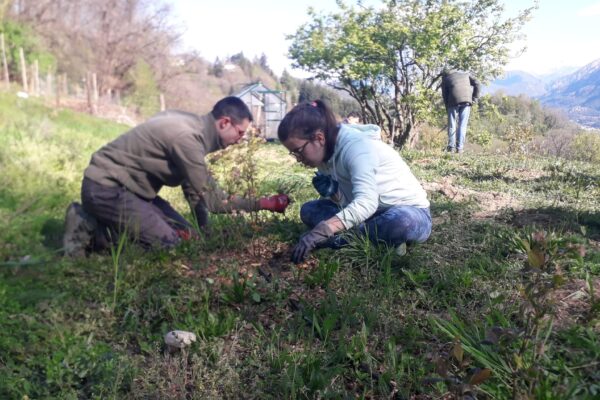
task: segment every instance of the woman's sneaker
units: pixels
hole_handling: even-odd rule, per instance
[[[73,201],[67,209],[65,220],[65,232],[63,238],[63,245],[64,255],[70,257],[84,257],[86,253],[86,249],[90,244],[95,230],[97,226],[97,221],[83,210],[81,204]]]

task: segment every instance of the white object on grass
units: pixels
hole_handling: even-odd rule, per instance
[[[174,330],[167,333],[164,338],[166,345],[172,348],[178,348],[180,349],[188,346],[192,343],[196,341],[196,336],[194,333],[185,331],[178,330]]]
[[[403,243],[402,243],[396,247],[396,254],[399,256],[404,256],[407,252],[407,246],[405,242]]]

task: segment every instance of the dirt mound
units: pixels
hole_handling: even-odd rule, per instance
[[[553,294],[555,305],[555,315],[554,326],[558,329],[564,329],[573,326],[591,316],[590,312],[591,302],[590,294],[586,280],[582,279],[574,279],[555,291]],[[592,283],[596,297],[600,292],[600,278],[593,278]],[[600,324],[596,324],[596,331],[600,331]]]
[[[513,197],[508,194],[497,192],[480,192],[470,189],[461,187],[453,183],[453,177],[444,177],[441,181],[427,182],[423,183],[424,189],[429,192],[438,192],[455,202],[474,201],[480,205],[481,209],[477,212],[473,214],[473,217],[481,219],[486,218],[493,218],[500,210],[508,208],[516,209],[520,207],[520,203]]]

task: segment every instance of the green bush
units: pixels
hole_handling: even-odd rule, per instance
[[[0,33],[3,33],[6,47],[9,72],[12,80],[21,80],[21,71],[19,49],[23,48],[24,53],[27,64],[31,64],[37,59],[40,72],[53,71],[56,69],[56,59],[50,52],[46,51],[40,38],[35,35],[27,26],[10,21],[5,21],[0,26]]]
[[[132,90],[128,96],[126,96],[126,102],[127,104],[135,107],[137,112],[143,116],[148,117],[159,111],[160,107],[159,100],[160,92],[151,68],[144,60],[138,60],[135,67],[131,73],[130,76],[133,86]]]
[[[416,144],[416,149],[422,150],[441,149],[446,148],[447,138],[446,129],[440,129],[434,126],[427,124],[422,124],[418,129],[418,140]]]
[[[600,162],[600,134],[593,132],[584,132],[575,136],[570,146],[570,150],[571,158],[582,161],[597,163]]]

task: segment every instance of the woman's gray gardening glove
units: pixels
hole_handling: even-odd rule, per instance
[[[323,174],[320,172],[316,172],[312,180],[313,185],[319,194],[323,197],[332,197],[337,193],[338,189],[338,182],[328,175]]]
[[[329,238],[334,235],[334,233],[324,220],[322,221],[311,230],[303,235],[301,237],[298,243],[293,250],[291,259],[295,264],[302,262],[310,253],[318,245],[325,242]]]

